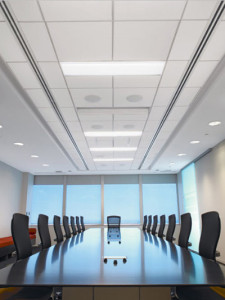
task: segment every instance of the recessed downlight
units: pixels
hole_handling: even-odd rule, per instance
[[[3,128],[2,124],[1,126],[0,124],[0,129]]]
[[[50,165],[48,164],[42,164],[43,167],[48,167]]]
[[[133,158],[97,158],[93,159],[93,161],[98,162],[113,162],[128,161],[133,161]]]
[[[100,101],[101,99],[102,98],[96,95],[86,95],[84,99],[88,102],[92,103],[96,103]]]
[[[144,98],[140,95],[131,95],[126,97],[127,101],[133,103],[139,102]]]
[[[201,142],[198,140],[194,140],[189,143],[191,144],[197,144]]]
[[[140,136],[142,135],[142,131],[102,131],[100,132],[84,132],[84,135],[88,137],[112,137],[129,136]]]
[[[210,121],[208,125],[211,126],[217,126],[221,124],[221,122],[219,121],[212,121],[211,123]]]
[[[39,156],[37,155],[31,155],[31,158],[39,158]]]
[[[179,153],[178,155],[179,157],[186,156],[186,153]]]
[[[24,144],[20,142],[15,142],[14,145],[19,146],[23,146]]]

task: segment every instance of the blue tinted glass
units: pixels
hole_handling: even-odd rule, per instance
[[[101,185],[68,185],[67,188],[66,212],[66,216],[84,216],[84,224],[101,224]]]
[[[139,194],[139,184],[105,184],[104,187],[104,223],[107,224],[107,216],[112,215],[117,215],[121,216],[121,224],[139,224],[140,222]]]
[[[166,220],[168,223],[168,216],[172,214],[175,214],[177,223],[179,223],[178,212],[177,197],[176,184],[143,184],[143,215],[153,215],[151,216],[157,215],[159,216],[165,214],[166,216]]]
[[[30,224],[37,224],[38,216],[40,214],[44,214],[48,216],[49,216],[49,223],[53,225],[53,216],[56,215],[62,217],[63,197],[63,185],[34,185],[33,188],[32,200],[31,207],[30,220]]]

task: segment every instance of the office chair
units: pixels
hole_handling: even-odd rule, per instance
[[[31,241],[29,235],[28,225],[29,221],[29,217],[25,215],[17,213],[16,212],[13,216],[11,224],[11,228],[13,240],[15,245],[17,257],[17,260],[19,260],[27,258],[32,255],[32,246]],[[48,299],[52,299],[51,296],[52,292],[52,288],[48,287],[25,287],[20,290],[15,294],[9,298],[7,299],[36,299],[41,300]]]
[[[165,236],[163,232],[164,232],[165,224],[165,215],[161,215],[160,218],[160,224],[158,233],[158,237],[163,238]]]
[[[53,220],[54,230],[56,235],[56,239],[53,239],[58,243],[63,241],[63,235],[60,223],[60,217],[56,215],[55,214]]]
[[[179,236],[178,243],[179,246],[187,249],[191,244],[188,242],[191,231],[192,225],[192,220],[191,215],[190,213],[186,213],[181,215],[181,227]]]
[[[175,214],[173,214],[169,216],[169,223],[166,235],[166,240],[170,242],[174,242],[172,241],[176,239],[173,238],[173,236],[175,230],[176,222],[176,218]]]
[[[148,219],[147,232],[150,232],[151,230],[152,219],[152,215],[150,215],[149,214]]]
[[[63,216],[63,225],[65,233],[64,237],[66,237],[66,239],[70,238],[71,236],[71,232],[69,226],[69,220],[68,216]]]
[[[207,213],[202,214],[202,228],[200,240],[199,245],[199,254],[204,257],[208,259],[215,260],[216,254],[216,249],[219,239],[221,228],[221,224],[219,215],[216,211],[212,211]],[[176,294],[180,300],[190,300],[188,299],[197,300],[201,300],[205,299],[210,300],[224,300],[224,298],[214,291],[209,287],[176,287]]]
[[[154,235],[158,232],[156,232],[158,221],[158,217],[156,214],[153,218],[153,224],[151,232],[153,236]]]
[[[121,218],[122,217],[118,216],[113,215],[111,216],[107,216],[107,222],[108,228],[120,228]]]
[[[81,233],[81,227],[79,222],[79,218],[80,217],[76,216],[76,224],[78,233]]]
[[[144,216],[144,217],[142,230],[145,231],[146,230],[147,222],[147,215]]]
[[[77,232],[75,224],[74,218],[72,215],[70,218],[71,222],[72,234],[75,235],[77,234]]]
[[[48,224],[48,216],[43,214],[39,214],[38,221],[38,230],[41,241],[42,249],[45,249],[50,247],[51,245],[51,239]]]
[[[80,216],[80,222],[82,231],[85,231],[84,219],[83,216]]]

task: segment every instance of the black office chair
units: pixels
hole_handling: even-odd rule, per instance
[[[146,230],[147,222],[147,215],[144,216],[144,217],[142,229],[144,232]]]
[[[221,228],[221,224],[219,215],[216,211],[212,211],[207,213],[202,214],[202,229],[199,246],[199,254],[204,257],[208,259],[215,260],[216,254],[216,249],[219,239]],[[224,297],[221,296],[208,287],[176,287],[176,294],[180,300],[201,300],[205,299],[210,300],[224,300]]]
[[[190,213],[186,213],[181,215],[181,227],[179,236],[178,243],[179,246],[187,249],[191,244],[188,242],[191,231],[192,225],[192,220],[191,215]]]
[[[82,231],[85,231],[84,219],[83,216],[80,216],[80,222]]]
[[[157,233],[156,231],[158,223],[158,217],[156,214],[153,218],[153,224],[151,232],[153,236],[154,235]]]
[[[55,215],[54,216],[53,220],[54,230],[56,235],[56,239],[53,239],[58,243],[63,241],[63,235],[60,222],[60,217]]]
[[[107,222],[108,228],[120,228],[121,218],[122,217],[118,216],[113,215],[111,216],[107,216]]]
[[[169,223],[166,235],[166,240],[170,242],[173,242],[175,239],[174,240],[173,235],[175,230],[176,222],[176,218],[175,214],[173,214],[169,216]]]
[[[147,232],[150,232],[151,230],[152,219],[152,215],[150,215],[149,214],[148,219]]]
[[[71,233],[69,225],[69,220],[68,216],[63,216],[63,225],[65,233],[64,238],[65,236],[67,240],[69,238],[71,237]]]
[[[81,227],[79,222],[79,218],[80,217],[76,216],[76,224],[78,233],[81,233],[82,229],[81,231]]]
[[[74,218],[72,215],[70,218],[71,222],[72,234],[75,235],[77,234],[77,230],[75,224]]]
[[[41,241],[42,249],[45,249],[50,247],[51,245],[51,239],[48,224],[48,216],[43,214],[39,214],[38,221],[38,230]]]
[[[161,215],[160,218],[160,224],[158,233],[158,237],[162,238],[166,235],[164,235],[165,221],[165,215]]]
[[[25,215],[17,213],[15,214],[14,214],[12,219],[11,226],[12,235],[15,247],[16,248],[17,260],[19,260],[27,258],[32,255],[32,247],[31,240],[30,240],[28,227],[29,221],[29,217]],[[53,288],[47,287],[25,287],[9,298],[7,299],[37,299],[42,300],[46,299],[51,299],[52,289]]]

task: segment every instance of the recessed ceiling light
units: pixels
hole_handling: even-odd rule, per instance
[[[42,164],[43,167],[48,167],[50,165],[48,164]]]
[[[213,121],[208,124],[210,126],[217,126],[221,124],[221,122],[219,121]]]
[[[186,154],[184,153],[180,153],[177,155],[181,157],[182,156],[186,156]]]
[[[24,144],[20,142],[15,142],[14,145],[19,146],[23,146]]]
[[[111,151],[118,152],[132,151],[136,151],[137,149],[137,147],[106,147],[104,148],[90,148],[90,151],[95,152],[111,152],[109,151],[113,152]]]
[[[101,132],[84,132],[84,135],[88,137],[112,137],[129,136],[140,136],[142,135],[142,131],[103,131]]]
[[[120,62],[111,61],[107,62],[62,62],[60,63],[65,76],[92,76],[90,75],[96,76],[100,75],[101,76],[131,75],[161,75],[163,71],[165,65],[165,61],[131,62]]]
[[[3,128],[2,124],[1,126],[0,124],[0,129]]]
[[[40,156],[36,155],[31,155],[31,158],[38,158]]]
[[[144,98],[140,95],[131,95],[126,97],[127,101],[132,103],[139,102]]]
[[[133,158],[97,158],[93,159],[93,161],[98,162],[113,162],[128,161],[133,161]]]
[[[194,140],[189,143],[193,144],[197,144],[201,142],[200,141],[196,140]]]
[[[102,98],[96,95],[86,95],[84,99],[88,102],[92,103],[96,103],[100,101],[101,99]]]

